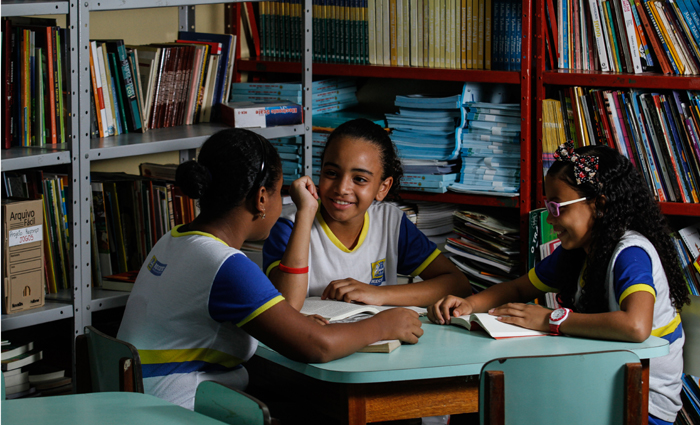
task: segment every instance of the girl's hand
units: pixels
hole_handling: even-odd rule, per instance
[[[545,332],[549,332],[549,316],[552,310],[546,308],[539,305],[518,303],[508,303],[496,308],[489,310],[490,315],[499,316],[498,320],[525,328]]]
[[[356,302],[374,305],[383,305],[385,301],[382,295],[382,290],[378,287],[349,278],[338,280],[332,281],[324,290],[321,296],[322,299],[331,299],[348,302]]]
[[[471,305],[465,299],[450,295],[436,302],[435,304],[428,306],[428,317],[433,323],[440,324],[450,324],[450,318],[471,314],[473,309]]]
[[[309,176],[303,176],[296,180],[290,185],[289,190],[290,195],[297,208],[298,211],[304,211],[311,214],[312,218],[314,216],[318,208],[318,196],[315,184],[313,182]]]
[[[373,318],[367,320],[376,320],[380,321],[382,329],[386,329],[388,331],[384,339],[397,339],[403,342],[413,344],[417,343],[419,338],[423,335],[422,324],[417,313],[411,310],[403,308],[394,308],[377,313]]]
[[[306,317],[312,321],[317,323],[321,325],[326,325],[330,323],[328,320],[321,316],[317,314],[312,314],[314,315],[307,315]]]

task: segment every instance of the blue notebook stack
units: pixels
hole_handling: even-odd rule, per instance
[[[465,101],[461,107],[461,123],[456,132],[456,137],[461,143],[460,154],[462,161],[460,180],[449,188],[454,191],[464,193],[497,193],[509,196],[515,196],[519,189],[520,165],[520,105],[494,102],[479,102],[479,95],[475,94],[470,101]]]
[[[302,157],[303,149],[301,136],[296,136],[294,137],[271,139],[270,142],[277,150],[281,159],[283,175],[283,185],[289,185],[295,180],[301,177],[303,168],[302,167]]]
[[[459,144],[455,134],[461,101],[461,94],[444,97],[418,95],[396,96],[395,105],[399,107],[399,113],[386,115],[388,126],[393,129],[390,137],[396,146],[400,157],[404,165],[404,176],[401,181],[402,189],[441,193],[446,192],[448,186],[456,181],[458,171],[454,165],[459,155]]]
[[[313,115],[324,114],[342,110],[357,104],[356,92],[357,88],[356,79],[343,77],[329,79],[312,82],[312,107]],[[247,82],[243,83],[231,83],[230,102],[244,101],[257,102],[266,102],[287,101],[299,104],[303,104],[302,84],[298,82],[286,83],[274,83]]]

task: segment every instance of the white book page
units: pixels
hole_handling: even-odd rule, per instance
[[[479,323],[483,329],[487,332],[494,338],[522,337],[527,336],[537,336],[548,335],[548,333],[527,329],[514,325],[498,321],[496,316],[491,315],[487,313],[474,313],[469,316],[460,317],[451,319],[451,322],[470,329],[470,322],[475,321]]]

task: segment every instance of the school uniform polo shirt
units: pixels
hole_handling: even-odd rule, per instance
[[[320,296],[331,281],[349,278],[376,286],[397,284],[397,273],[413,276],[419,275],[440,253],[439,249],[408,219],[402,210],[388,203],[374,202],[365,213],[363,227],[356,246],[351,249],[344,246],[331,231],[321,214],[320,205],[311,230],[309,253],[309,283],[307,296]],[[294,224],[296,209],[295,205],[287,205],[263,247],[263,268],[268,276],[273,268],[279,265],[288,243]]]
[[[663,338],[669,341],[669,355],[650,359],[650,380],[649,413],[654,416],[665,421],[673,422],[682,405],[680,395],[683,364],[683,346],[685,339],[680,316],[672,304],[669,293],[669,285],[659,255],[650,241],[637,232],[627,231],[614,250],[607,271],[606,283],[609,311],[620,311],[620,305],[626,297],[635,292],[647,292],[653,294],[655,298],[651,335]],[[543,292],[560,292],[556,276],[556,265],[563,249],[561,245],[549,256],[530,270],[528,275],[531,283]],[[579,301],[581,290],[584,285],[581,274],[579,287],[575,296],[575,304]]]
[[[117,337],[133,344],[140,352],[145,392],[193,410],[196,387],[201,381],[214,380],[242,389],[247,385],[247,373],[240,365],[253,355],[257,347],[257,341],[240,328],[282,300],[282,296],[258,267],[240,251],[225,244],[222,240],[203,232],[180,232],[178,226],[159,240],[150,253],[141,269],[129,299]]]

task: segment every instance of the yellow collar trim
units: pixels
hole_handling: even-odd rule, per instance
[[[351,253],[359,248],[363,243],[367,235],[369,226],[369,214],[366,210],[364,217],[364,221],[361,233],[357,244],[353,249],[349,249],[336,237],[323,218],[320,207],[316,214],[316,218],[327,236],[340,250],[347,253]]]
[[[179,228],[184,225],[178,225],[171,230],[171,237],[178,237],[194,235],[198,235],[208,237],[220,242],[225,245],[228,246],[224,241],[209,233],[198,231],[179,232]]]

